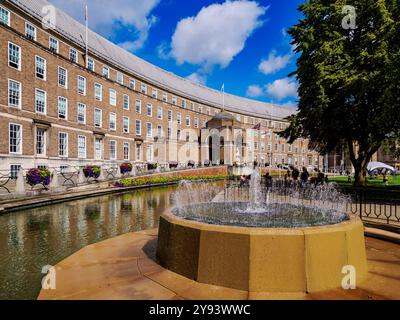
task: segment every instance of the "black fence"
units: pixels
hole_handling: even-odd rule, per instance
[[[358,215],[362,219],[366,221],[397,225],[400,229],[400,200],[397,193],[389,191],[383,195],[379,193],[374,194],[369,191],[357,191],[350,195],[351,197],[351,202],[346,205],[347,212]]]
[[[333,191],[331,195],[324,189],[324,185],[314,185],[308,184],[303,186],[282,180],[275,180],[269,185],[265,180],[261,184],[261,201],[270,202],[279,201],[295,203],[311,206],[315,204],[325,206],[331,208],[341,208],[350,214],[358,215],[363,221],[384,224],[394,228],[400,231],[400,192],[377,189],[375,190],[363,188],[343,188],[335,187],[346,196],[343,198],[336,198],[337,196]],[[226,201],[249,201],[250,198],[249,185],[236,182],[232,182],[226,185],[224,192],[224,197]],[[323,197],[318,197],[318,191],[328,193]]]

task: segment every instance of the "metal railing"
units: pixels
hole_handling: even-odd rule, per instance
[[[329,194],[322,204],[320,199],[314,199],[312,195],[318,194],[318,185],[308,184],[303,188],[298,184],[293,184],[291,180],[287,181],[275,179],[272,186],[269,187],[262,181],[261,196],[262,201],[273,203],[275,201],[286,202],[294,204],[308,205],[311,206],[316,203],[320,206],[329,206],[329,208],[343,208],[347,213],[359,216],[363,221],[384,224],[392,226],[400,231],[400,192],[388,191],[379,191],[381,192],[358,190],[345,196],[349,200],[344,203],[335,202],[335,199],[329,199]],[[224,191],[224,201],[242,201],[246,202],[250,200],[250,194],[249,185],[235,182],[226,185]],[[293,196],[297,191],[297,196]]]
[[[56,180],[57,187],[62,187],[67,189],[83,185],[96,183],[104,181],[112,181],[123,178],[129,178],[167,172],[198,168],[204,168],[209,166],[199,163],[174,163],[172,166],[171,163],[132,163],[132,172],[120,173],[120,163],[108,163],[101,166],[101,174],[99,178],[84,177],[83,168],[87,165],[77,166],[70,165],[59,167],[45,167],[51,172],[52,176],[51,181]],[[36,191],[47,190],[47,186],[39,184],[33,186],[27,185],[27,173],[30,168],[25,168],[21,166],[18,171],[4,170],[0,170],[0,196],[5,194],[22,193],[26,191]]]

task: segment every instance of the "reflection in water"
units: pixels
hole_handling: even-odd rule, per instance
[[[35,299],[40,291],[40,285],[42,277],[41,271],[43,266],[57,263],[86,245],[119,235],[127,232],[143,230],[157,227],[160,214],[170,205],[174,188],[169,187],[150,190],[141,190],[128,193],[103,196],[21,211],[0,216],[0,299]]]

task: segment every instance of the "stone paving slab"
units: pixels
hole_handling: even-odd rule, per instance
[[[273,300],[346,299],[361,300],[400,299],[400,245],[372,238],[366,238],[368,273],[367,279],[354,290],[337,289],[309,294],[304,292],[286,293],[249,292],[199,283],[165,269],[156,262],[155,256],[157,240],[157,228],[123,235],[90,245],[80,250],[56,265],[56,290],[41,290],[38,299],[43,300],[54,299],[99,300],[129,299],[134,300],[162,300],[189,299],[202,300],[206,299],[241,300]]]

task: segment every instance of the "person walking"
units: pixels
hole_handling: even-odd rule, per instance
[[[302,171],[300,178],[300,183],[302,188],[305,187],[306,184],[308,180],[309,176],[309,174],[305,166],[304,168],[303,166]]]

